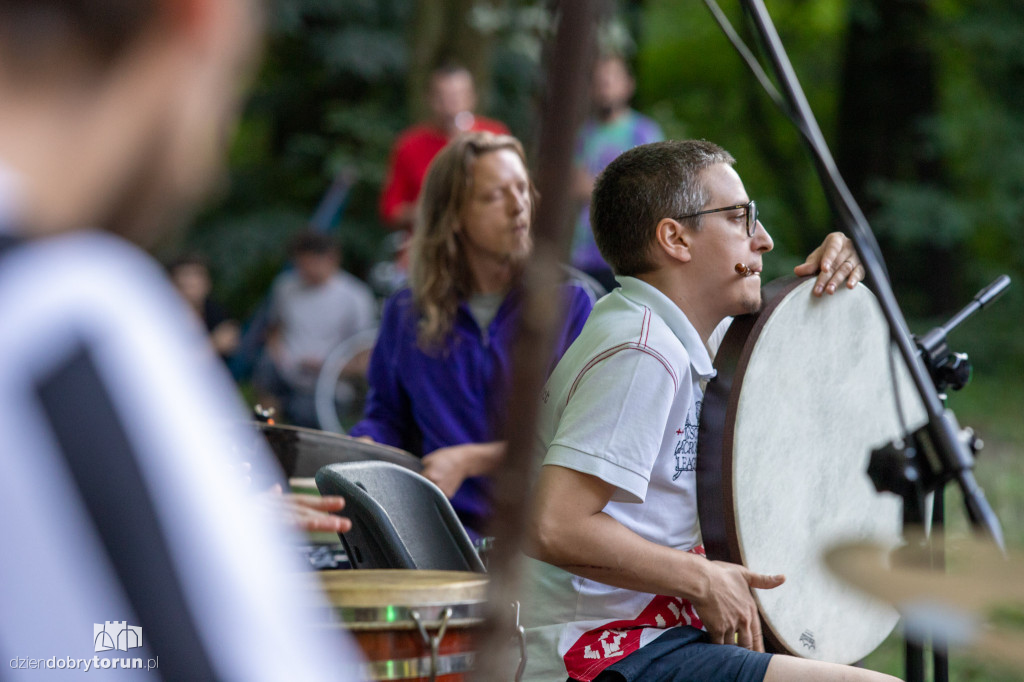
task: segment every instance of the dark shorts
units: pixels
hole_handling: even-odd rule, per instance
[[[690,627],[685,626],[671,629],[647,645],[606,669],[593,682],[762,682],[772,655],[748,650],[735,646],[708,643],[707,632]]]

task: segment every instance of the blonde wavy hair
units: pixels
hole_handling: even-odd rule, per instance
[[[455,137],[431,162],[420,194],[410,252],[410,287],[421,318],[419,323],[417,341],[422,350],[435,352],[443,349],[445,341],[451,333],[459,302],[471,295],[473,283],[458,228],[462,210],[471,193],[474,162],[485,154],[505,149],[513,150],[527,166],[522,144],[515,137],[484,132],[471,132]],[[537,195],[530,178],[531,224]]]

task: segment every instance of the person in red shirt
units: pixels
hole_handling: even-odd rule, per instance
[[[391,153],[389,168],[380,202],[380,214],[385,227],[392,230],[403,230],[411,235],[416,203],[429,164],[451,138],[462,132],[486,131],[498,134],[509,134],[504,123],[473,114],[477,101],[472,75],[464,66],[448,63],[435,69],[431,75],[428,96],[432,118],[407,129],[400,134]]]

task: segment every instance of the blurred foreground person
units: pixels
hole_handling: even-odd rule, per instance
[[[273,468],[269,455],[250,438],[232,439],[227,424],[245,422],[224,369],[212,352],[196,359],[201,330],[159,266],[139,249],[164,235],[214,184],[238,104],[240,87],[256,56],[258,16],[247,0],[0,0],[0,335],[0,539],[0,649],[6,674],[34,680],[94,669],[133,668],[136,673],[112,672],[115,679],[156,678],[202,680],[356,679],[353,653],[337,634],[308,627],[313,603],[292,586],[301,581],[279,509],[247,493],[237,463],[250,460],[254,477]]]

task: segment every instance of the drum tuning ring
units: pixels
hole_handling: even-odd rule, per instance
[[[414,622],[423,640],[424,644],[430,647],[431,666],[430,671],[430,678],[431,682],[435,682],[439,669],[439,654],[440,644],[444,637],[449,620],[453,612],[451,607],[447,607],[442,611],[441,622],[436,634],[432,636],[428,634],[420,616],[416,610],[410,611],[410,616]]]

